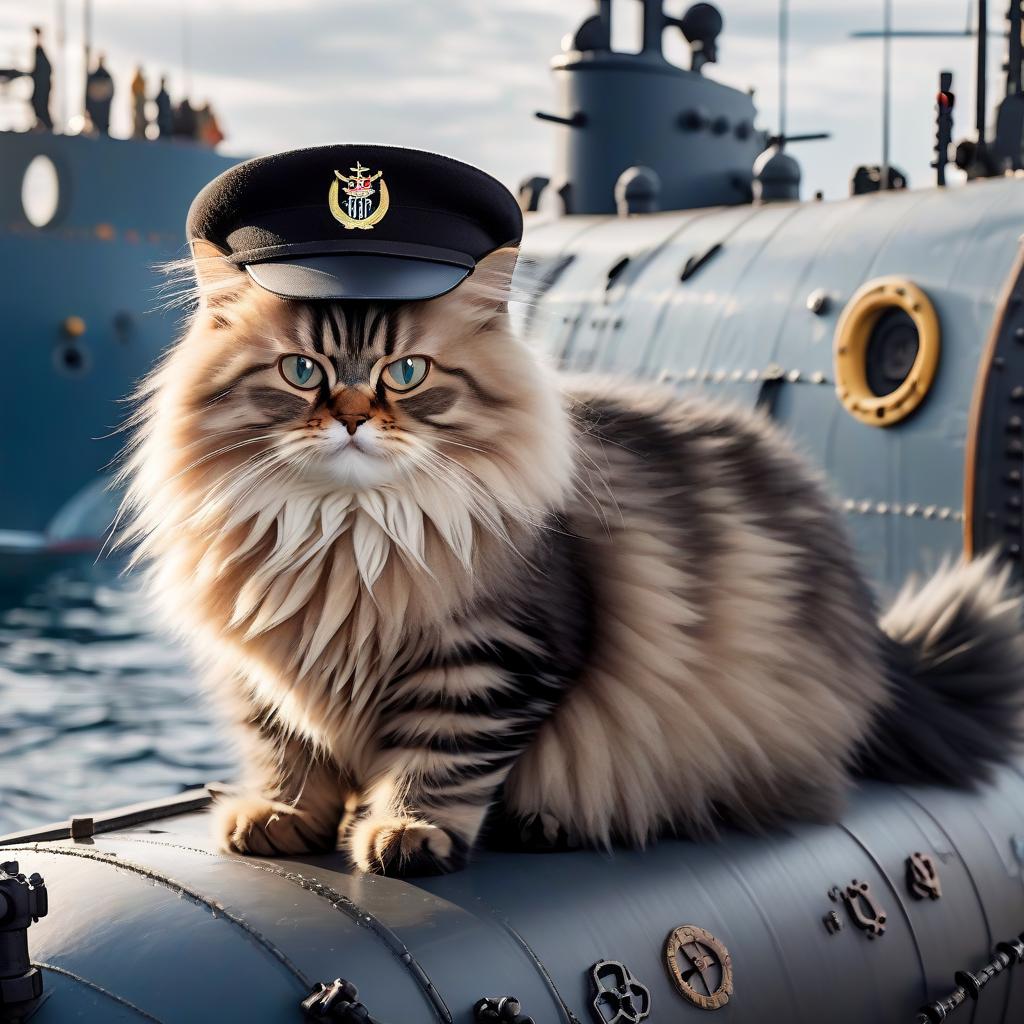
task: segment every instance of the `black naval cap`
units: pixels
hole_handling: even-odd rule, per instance
[[[207,185],[193,201],[186,223],[189,242],[204,241],[214,245],[264,289],[288,298],[418,300],[441,295],[458,285],[483,257],[500,248],[520,244],[523,220],[518,202],[503,184],[477,168],[442,155],[399,147],[348,144],[301,149],[249,160],[227,170]]]

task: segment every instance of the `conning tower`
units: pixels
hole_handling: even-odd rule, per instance
[[[598,0],[598,13],[586,19],[563,43],[563,52],[553,60],[559,113],[538,112],[537,117],[557,125],[555,176],[551,186],[558,192],[566,213],[609,214],[616,212],[616,182],[633,168],[644,168],[649,180],[659,184],[653,208],[667,210],[748,203],[752,198],[752,169],[756,157],[766,147],[767,135],[754,127],[756,111],[750,95],[704,77],[703,66],[717,60],[717,41],[723,26],[722,16],[712,4],[696,3],[679,19],[664,14],[662,0],[643,0],[642,48],[636,53],[612,50],[611,0]],[[662,45],[665,30],[681,31],[692,49],[691,67],[685,70],[666,59]],[[524,205],[535,210],[540,191],[534,179],[524,185]]]

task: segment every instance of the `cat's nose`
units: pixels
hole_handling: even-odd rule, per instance
[[[369,415],[362,413],[347,413],[335,412],[335,418],[345,425],[349,435],[354,435],[358,427],[369,420]]]
[[[331,413],[335,419],[344,425],[349,435],[354,435],[359,426],[365,423],[370,419],[374,409],[373,398],[360,389],[347,387],[334,394],[331,406]]]

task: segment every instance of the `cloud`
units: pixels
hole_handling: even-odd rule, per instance
[[[124,133],[129,122],[128,82],[136,62],[145,66],[152,82],[165,69],[176,92],[188,85],[195,99],[211,98],[228,135],[228,151],[249,154],[341,139],[377,141],[440,149],[487,167],[512,185],[528,174],[548,172],[554,163],[552,128],[533,119],[535,109],[553,109],[554,95],[548,64],[562,37],[595,9],[591,0],[372,0],[202,0],[142,4],[135,0],[94,0],[94,37],[118,81],[114,128]],[[842,195],[854,164],[880,159],[881,42],[850,40],[852,30],[878,27],[880,12],[840,0],[796,0],[791,6],[790,131],[832,130],[833,140],[793,148],[804,167],[805,193],[821,187],[830,196]],[[957,138],[970,130],[972,46],[968,40],[896,41],[892,158],[920,185],[930,180],[934,96],[940,67],[955,70]],[[738,88],[754,87],[763,127],[777,126],[776,6],[768,0],[720,0],[727,27],[720,43],[721,62],[707,74]],[[47,25],[52,48],[56,28],[40,13],[27,13],[24,0],[0,0],[0,65],[28,62],[28,25],[37,18]],[[897,28],[962,27],[965,15],[963,0],[900,0]],[[82,68],[78,20],[68,23],[67,92],[72,113],[80,103]],[[637,42],[640,6],[636,0],[615,0],[617,45]],[[689,51],[679,34],[669,31],[665,38],[670,59],[685,63]],[[992,99],[996,98],[1001,46],[995,38],[991,46]],[[666,11],[679,15],[685,0],[667,0]],[[190,55],[188,77],[181,64],[184,47]]]

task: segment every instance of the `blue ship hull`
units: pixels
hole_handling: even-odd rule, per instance
[[[128,411],[123,401],[173,336],[181,312],[167,310],[160,265],[185,254],[182,216],[197,189],[234,162],[204,147],[184,143],[0,132],[0,264],[5,269],[1,302],[4,373],[0,385],[0,487],[0,590],[17,586],[43,570],[98,553],[114,502],[99,478],[118,453],[123,438],[114,432]],[[28,221],[22,197],[26,169],[40,155],[51,161],[59,183],[59,201],[52,221],[40,229]]]

